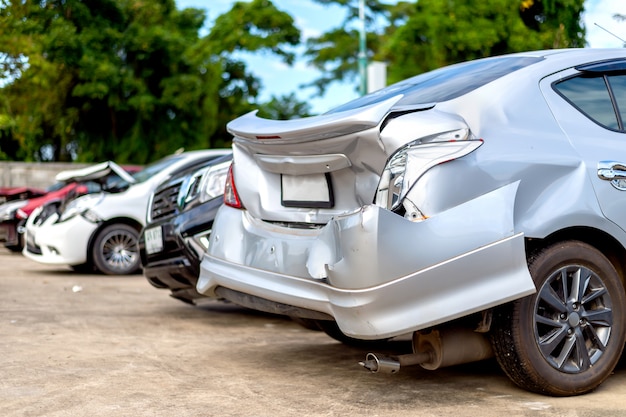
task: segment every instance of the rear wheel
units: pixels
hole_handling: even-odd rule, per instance
[[[137,244],[138,240],[138,231],[129,225],[123,224],[112,224],[102,229],[96,238],[92,250],[92,254],[93,262],[97,269],[103,273],[109,275],[123,275],[135,273],[140,269],[140,258]]]
[[[625,307],[626,299],[620,277],[611,263],[601,252],[589,245],[576,241],[566,241],[543,249],[529,258],[529,269],[538,290],[535,294],[515,301],[496,311],[494,316],[493,347],[498,361],[505,372],[518,386],[534,392],[557,396],[579,395],[590,391],[599,385],[610,375],[620,358],[625,342]]]

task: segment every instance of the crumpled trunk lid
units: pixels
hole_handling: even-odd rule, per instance
[[[234,164],[233,174],[237,190],[244,206],[254,218],[277,222],[287,225],[308,227],[327,223],[333,216],[351,211],[372,202],[379,178],[388,156],[380,140],[380,127],[386,115],[401,96],[363,108],[295,120],[280,121],[257,118],[253,112],[229,123],[228,130],[235,136],[233,142]]]

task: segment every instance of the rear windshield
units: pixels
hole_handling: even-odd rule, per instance
[[[542,60],[544,58],[536,57],[514,56],[504,56],[465,62],[445,67],[418,75],[351,101],[328,112],[333,113],[340,112],[366,106],[384,101],[400,94],[404,94],[403,99],[396,105],[408,105],[432,103],[446,101],[463,95],[496,79],[522,68]]]

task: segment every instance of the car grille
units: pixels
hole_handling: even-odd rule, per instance
[[[150,208],[150,217],[151,221],[157,220],[174,215],[178,209],[177,199],[182,182],[180,181],[156,192],[152,200],[152,204]]]

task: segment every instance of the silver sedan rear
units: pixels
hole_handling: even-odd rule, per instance
[[[250,113],[230,123],[234,155],[223,208],[218,213],[197,288],[203,294],[225,298],[249,307],[280,313],[336,326],[330,334],[344,340],[377,340],[414,332],[414,361],[429,369],[480,359],[495,353],[505,372],[522,388],[552,395],[571,395],[591,391],[609,375],[620,357],[625,339],[626,300],[623,287],[626,253],[626,53],[622,50],[577,49],[530,52],[462,63],[420,75],[358,99],[321,116],[291,121],[263,120]]]

